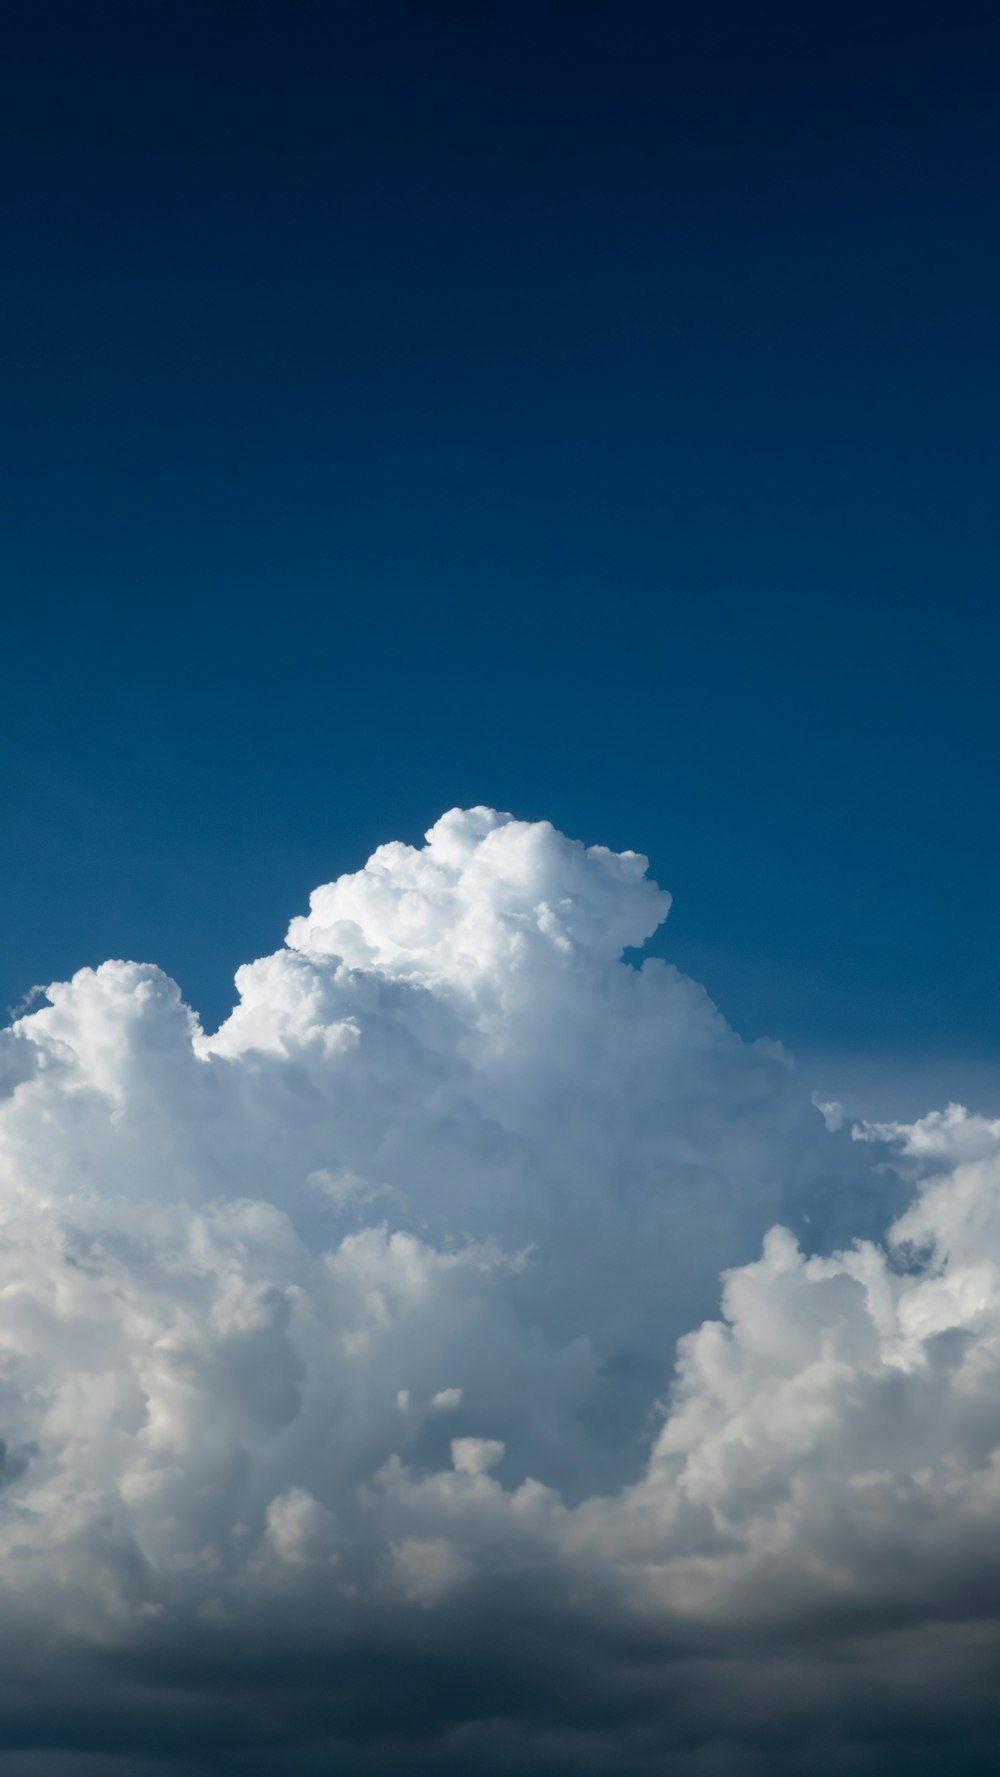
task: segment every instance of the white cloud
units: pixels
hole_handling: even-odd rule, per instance
[[[670,899],[647,880],[643,858],[575,845],[551,829],[478,809],[445,815],[422,850],[385,845],[362,871],[316,891],[282,951],[239,970],[240,1004],[215,1035],[204,1034],[173,983],[151,966],[114,962],[78,974],[0,1036],[0,1649],[15,1675],[46,1649],[45,1704],[141,1769],[183,1672],[189,1700],[169,1731],[191,1771],[205,1727],[252,1771],[257,1720],[267,1722],[269,1771],[320,1768],[387,1770],[401,1745],[413,1770],[517,1769],[712,1772],[879,1769],[876,1750],[932,1706],[906,1676],[960,1660],[965,1733],[986,1732],[1000,1548],[1000,1126],[955,1108],[913,1124],[842,1128],[838,1106],[813,1104],[778,1047],[741,1043],[699,987],[661,961],[622,961],[664,918]],[[792,1651],[812,1707],[778,1745],[767,1738]],[[0,1706],[0,1749],[48,1744],[14,1702]],[[853,1723],[841,1764],[821,1731],[829,1716]],[[134,1720],[125,1704],[124,1669],[139,1675],[148,1702]],[[331,1661],[356,1675],[352,1698],[330,1679]],[[422,1702],[406,1702],[406,1674],[420,1670]],[[846,1682],[863,1648],[868,1690]]]
[[[471,1437],[451,1440],[452,1463],[457,1472],[473,1476],[485,1474],[503,1459],[505,1447],[502,1441]]]
[[[464,1396],[463,1389],[451,1387],[440,1390],[432,1397],[431,1406],[434,1411],[446,1413],[456,1411],[462,1404]]]
[[[337,1559],[334,1544],[334,1521],[331,1513],[302,1488],[294,1486],[271,1501],[267,1509],[265,1537],[267,1545],[281,1561],[297,1566],[316,1561],[329,1563]]]

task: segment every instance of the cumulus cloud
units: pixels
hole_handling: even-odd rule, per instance
[[[59,984],[0,1035],[0,1648],[10,1680],[0,1704],[0,1770],[163,1772],[490,1772],[739,1774],[988,1768],[1000,1636],[1000,1127],[953,1107],[913,1125],[846,1126],[837,1106],[812,1103],[780,1047],[740,1041],[700,987],[661,960],[637,955],[670,907],[639,855],[583,845],[480,807],[443,816],[420,848],[384,845],[360,872],[317,889],[279,952],[240,969],[233,1015],[208,1035],[171,981],[151,965],[112,961]]]

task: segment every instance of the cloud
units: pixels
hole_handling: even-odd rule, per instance
[[[828,1102],[816,1107],[778,1045],[742,1043],[696,983],[638,951],[669,910],[637,853],[617,855],[483,808],[446,814],[420,848],[382,846],[362,871],[316,890],[283,949],[238,971],[239,1004],[218,1032],[205,1033],[171,981],[151,965],[115,962],[78,973],[0,1035],[0,1650],[9,1678],[0,1707],[0,1771],[395,1772],[680,1773],[986,1771],[994,1738],[1000,1580],[1000,1126],[955,1108],[914,1123],[849,1128]]]

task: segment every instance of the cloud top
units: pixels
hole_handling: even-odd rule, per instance
[[[481,806],[468,811],[453,809],[432,827],[421,850],[397,843],[380,846],[362,870],[314,890],[308,916],[292,919],[286,941],[291,949],[313,956],[339,955],[347,964],[436,988],[457,987],[472,993],[500,992],[524,972],[616,961],[626,947],[641,946],[667,916],[671,897],[647,878],[648,859],[632,851],[621,854],[566,839],[547,822],[527,823]]]

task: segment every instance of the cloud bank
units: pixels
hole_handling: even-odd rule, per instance
[[[0,1035],[0,1658],[0,1773],[92,1773],[530,1773],[700,1777],[992,1770],[1000,1704],[1000,1127],[954,1107],[910,1126],[850,1127],[810,1103],[780,1047],[741,1042],[699,986],[641,950],[670,907],[639,855],[583,847],[553,830],[480,808],[444,815],[420,849],[387,844],[359,872],[317,889],[278,953],[240,969],[236,1010],[211,1036],[156,967],[115,961],[78,973]]]

